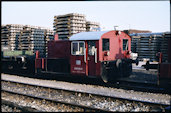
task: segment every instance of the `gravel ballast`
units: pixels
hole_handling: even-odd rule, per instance
[[[3,104],[1,104],[1,112],[22,112],[20,109],[14,108],[10,106]]]
[[[98,108],[105,108],[111,111],[147,111],[152,111],[157,108],[159,110],[157,111],[162,111],[165,109],[160,106],[158,106],[156,107],[142,104],[138,104],[133,102],[132,103],[127,101],[109,100],[104,98],[102,99],[95,98],[93,97],[89,99],[83,98],[78,100],[78,98],[73,98],[73,94],[71,98],[65,96],[65,100],[64,98],[59,100],[62,100],[79,103],[83,105],[87,105],[92,106]],[[51,112],[58,111],[56,112],[74,111],[83,111],[83,109],[75,108],[67,106],[63,104],[58,104],[44,100],[43,101],[41,100],[28,97],[17,95],[13,95],[6,93],[2,93],[2,98],[8,101],[11,101],[19,105],[31,107],[36,109],[40,111],[47,111]],[[45,96],[47,94],[44,94],[44,98]],[[93,101],[89,100],[92,99]]]
[[[43,112],[80,112],[81,110],[81,112],[84,110],[76,107],[71,107],[67,105],[51,102],[45,100],[41,100],[28,97],[20,95],[11,94],[9,93],[3,92],[0,94],[2,94],[1,98],[7,101],[8,101],[18,104],[18,105],[30,107]]]
[[[140,100],[144,101],[153,102],[170,105],[171,96],[168,94],[150,93],[146,92],[142,92],[131,90],[127,90],[108,87],[99,86],[91,85],[82,84],[74,83],[65,82],[61,81],[49,80],[44,80],[29,78],[25,77],[21,77],[13,75],[1,74],[1,78],[2,80],[6,80],[15,81],[23,83],[28,83],[41,86],[45,86],[59,89],[75,91],[79,92],[83,92],[101,95],[113,97],[127,98],[130,99]]]

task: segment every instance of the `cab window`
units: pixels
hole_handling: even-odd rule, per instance
[[[95,48],[96,50],[95,45],[95,41],[88,41],[88,55],[95,55]]]
[[[104,51],[109,51],[110,43],[109,44],[109,39],[102,39],[103,52]]]
[[[123,51],[128,50],[128,39],[123,39]]]
[[[71,45],[71,54],[74,55],[84,55],[84,53],[85,43],[81,41],[80,42],[76,41],[78,42],[72,42]]]

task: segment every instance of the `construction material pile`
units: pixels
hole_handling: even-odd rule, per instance
[[[171,33],[165,33],[163,36],[161,43],[161,48],[160,49],[162,53],[163,62],[168,62],[169,60],[169,56],[168,55],[170,54],[169,47],[168,43],[169,45],[168,41],[169,43],[169,38],[171,38]]]
[[[132,36],[131,47],[132,52],[137,53],[138,53],[138,56],[140,60],[143,60],[144,58],[148,59],[152,61],[158,61],[159,59],[159,58],[157,54],[158,52],[162,52],[163,54],[163,61],[166,61],[168,56],[167,54],[168,46],[167,42],[168,38],[165,38],[165,33],[144,33],[142,34],[140,33],[135,36]]]
[[[59,39],[67,39],[71,37],[69,36],[73,36],[71,35],[81,32],[92,31],[94,30],[89,28],[93,27],[97,27],[95,28],[99,27],[99,24],[91,22],[90,21],[86,22],[86,19],[84,14],[71,13],[69,14],[54,16],[54,32],[58,34]]]
[[[6,50],[13,51],[17,51],[15,50],[22,51],[30,51],[34,52],[38,50],[39,51],[41,56],[45,56],[45,54],[47,50],[47,42],[54,39],[53,34],[54,36],[53,30],[52,30],[37,26],[25,25],[7,24],[2,26],[1,36],[4,37],[0,40],[3,42],[1,42],[3,49],[2,47],[2,51]]]
[[[44,32],[45,38],[45,48],[46,58],[47,56],[48,50],[47,45],[48,41],[54,40],[54,31],[50,29],[45,29],[45,34]]]
[[[18,49],[21,50],[29,50],[34,51],[38,50],[40,53],[41,54],[42,54],[44,53],[45,45],[44,31],[45,33],[44,29],[38,28],[40,27],[28,26],[24,26],[24,28],[19,38],[19,42],[20,44]]]
[[[19,44],[18,43],[18,39],[22,30],[23,30],[23,25],[13,24],[9,24],[7,25],[2,25],[1,28],[1,46],[2,50],[13,50],[11,51],[17,50]]]
[[[86,24],[86,31],[99,31],[100,29],[100,24],[96,22],[87,21]]]
[[[70,37],[72,35],[76,33],[83,32],[81,31],[86,31],[86,27],[85,23],[86,25],[85,15],[73,13],[69,14],[63,15],[54,16],[54,26],[56,33],[58,33],[59,40],[60,39],[66,39]]]

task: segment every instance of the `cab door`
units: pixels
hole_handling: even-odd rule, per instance
[[[88,75],[91,76],[96,76],[96,70],[97,58],[97,54],[96,41],[87,41],[88,47],[88,58],[87,56],[88,64]]]
[[[70,70],[71,68],[71,73],[75,75],[86,75],[86,63],[85,58],[86,60],[85,55],[86,57],[85,52],[86,54],[85,42],[83,41],[72,41],[71,44],[71,53],[70,62],[71,66]]]

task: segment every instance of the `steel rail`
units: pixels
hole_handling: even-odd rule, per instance
[[[74,104],[76,103],[71,103],[63,101],[56,100],[44,97],[40,96],[36,96],[28,94],[25,94],[18,92],[7,90],[2,88],[1,91],[7,92],[8,93],[15,94],[23,96],[26,96],[32,98],[43,100],[49,101],[62,104],[68,105],[81,108],[84,109],[85,113],[87,110],[92,110],[100,112],[113,112],[108,110],[107,110],[93,107],[84,105]]]
[[[100,82],[100,80],[98,84],[94,84],[94,81],[93,83],[91,82],[87,84],[95,85],[103,86],[105,87],[124,88],[132,89],[133,87],[133,90],[140,91],[147,91],[153,93],[153,92],[156,93],[163,93],[168,94],[168,93],[170,94],[171,92],[168,91],[163,87],[158,86],[157,83],[150,82],[148,81],[142,82],[134,80],[135,81],[131,80],[127,80],[118,79],[118,80],[114,82],[116,83],[110,83],[106,84]],[[48,74],[53,73],[57,74],[62,77],[60,74],[61,73],[52,72],[48,72]],[[125,83],[129,83],[127,84],[125,86]],[[85,83],[86,85],[87,83],[87,82]],[[69,77],[68,75],[67,77]],[[79,81],[78,83],[80,83]]]
[[[131,89],[132,91],[132,89],[136,91],[148,92],[153,93],[158,93],[167,94],[171,94],[171,92],[165,88],[163,87],[158,86],[146,83],[142,83],[131,81],[121,80],[123,81],[119,81],[115,84],[112,84],[110,83],[104,86],[115,87],[125,89],[129,89],[127,90]]]
[[[34,108],[20,105],[17,104],[3,99],[1,99],[1,105],[5,104],[6,105],[10,106],[10,107],[19,109],[20,110],[23,112],[43,112],[38,110],[37,110]]]

